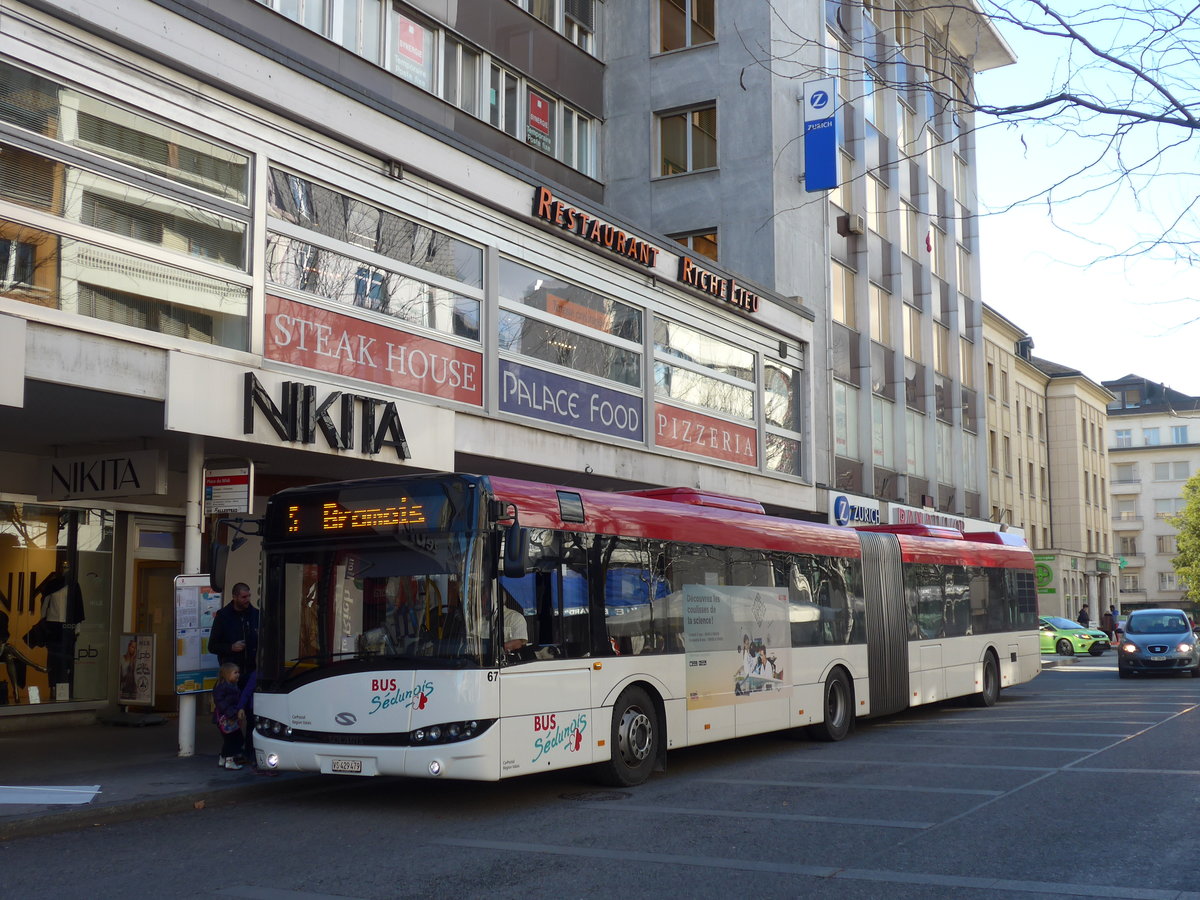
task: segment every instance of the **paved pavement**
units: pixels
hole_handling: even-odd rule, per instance
[[[0,841],[35,834],[45,834],[104,823],[189,810],[202,803],[207,806],[240,802],[288,792],[322,790],[333,787],[341,777],[292,773],[267,776],[256,773],[250,765],[239,771],[220,769],[216,763],[221,738],[205,713],[197,717],[194,756],[178,756],[178,719],[173,716],[152,717],[160,724],[124,725],[103,723],[0,731]],[[34,789],[48,787],[89,789],[75,795],[77,799],[89,796],[92,786],[99,789],[86,803],[46,803],[47,795]],[[1074,664],[1075,657],[1042,656],[1043,668]],[[120,716],[119,721],[146,721],[146,717]],[[26,792],[37,802],[19,802]]]
[[[152,717],[161,723],[136,726],[100,723],[0,731],[0,841],[20,836],[50,833],[102,823],[162,814],[262,797],[267,794],[327,787],[335,776],[288,774],[268,776],[257,774],[251,765],[237,771],[217,768],[216,762],[221,740],[207,713],[197,717],[194,756],[178,756],[178,719],[174,716]],[[75,797],[86,798],[93,786],[100,790],[86,803],[48,803],[43,787],[87,788]],[[145,721],[146,717],[122,716],[121,721]],[[19,802],[26,793],[34,802]]]

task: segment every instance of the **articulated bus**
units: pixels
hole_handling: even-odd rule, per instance
[[[846,738],[858,717],[878,716],[961,695],[991,707],[1002,688],[1030,680],[1041,670],[1032,555],[1015,536],[907,526],[837,527],[768,516],[757,502],[683,488],[607,493],[490,477],[438,474],[353,481],[285,490],[270,499],[261,529],[265,561],[255,718],[257,763],[269,770],[490,780],[585,764],[610,785],[636,785],[664,766],[667,749],[782,729],[806,728],[818,740]]]

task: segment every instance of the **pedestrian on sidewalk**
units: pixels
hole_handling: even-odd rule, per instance
[[[1101,630],[1105,632],[1111,642],[1115,640],[1115,634],[1116,620],[1111,609],[1104,612],[1101,618]]]
[[[213,719],[222,736],[222,747],[218,760],[218,767],[236,770],[240,770],[243,765],[236,760],[243,749],[242,723],[245,718],[245,711],[239,708],[240,692],[238,688],[239,668],[236,663],[226,662],[221,665],[218,680],[213,690],[212,697],[214,706]]]
[[[1090,618],[1089,607],[1087,603],[1084,603],[1080,609],[1077,616],[1077,620],[1080,625],[1085,628],[1090,627]]]
[[[220,663],[232,662],[238,666],[241,674],[238,686],[239,690],[244,688],[247,680],[256,667],[259,624],[259,609],[252,605],[250,588],[245,582],[239,582],[232,587],[230,602],[218,610],[214,617],[208,643],[209,651],[217,656]]]

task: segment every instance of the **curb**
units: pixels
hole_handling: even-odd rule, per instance
[[[230,805],[243,801],[268,798],[272,796],[322,792],[337,787],[320,775],[297,775],[279,780],[277,776],[261,782],[130,801],[40,814],[0,824],[0,843],[21,837],[40,836],[90,827],[114,824],[137,818],[164,815]]]

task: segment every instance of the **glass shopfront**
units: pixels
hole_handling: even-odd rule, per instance
[[[95,701],[106,699],[109,670],[114,518],[113,512],[0,501],[0,706],[25,706],[73,701]]]

